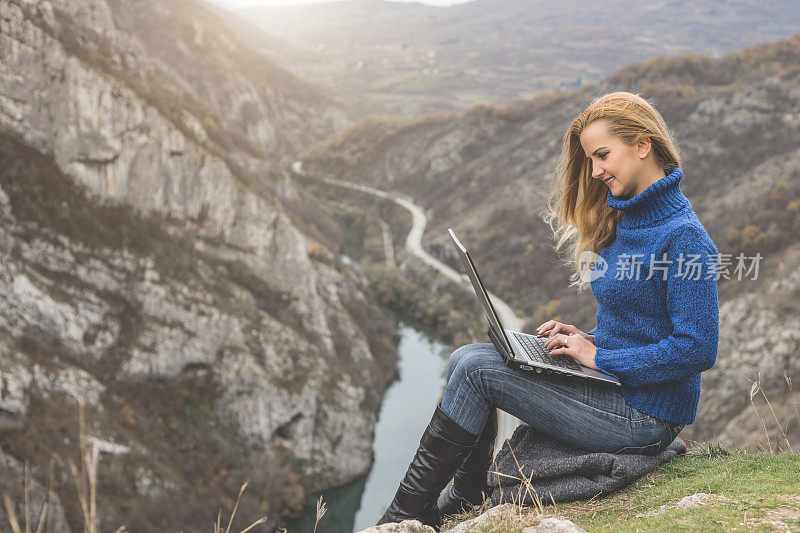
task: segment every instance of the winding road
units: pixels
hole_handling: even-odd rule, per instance
[[[317,178],[323,182],[364,192],[383,198],[391,200],[406,209],[412,214],[413,224],[405,243],[406,250],[439,271],[443,275],[460,284],[468,283],[461,274],[429,254],[422,246],[422,236],[427,223],[427,217],[424,210],[419,206],[413,203],[410,198],[364,185],[331,178]],[[493,293],[489,291],[489,296],[495,309],[499,315],[504,327],[513,330],[520,331],[522,324],[522,320],[518,318],[510,306]],[[495,443],[495,455],[499,450],[506,439],[511,437],[520,420],[505,412],[500,409],[498,419],[498,434]],[[295,161],[291,166],[292,171],[299,175],[308,176],[303,170],[301,161]]]

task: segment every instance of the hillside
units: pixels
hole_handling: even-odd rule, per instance
[[[397,354],[394,319],[375,304],[365,274],[342,258],[344,229],[284,172],[281,161],[347,122],[346,114],[322,92],[248,48],[195,1],[0,0],[0,251],[0,383],[0,488],[20,504],[24,497],[15,483],[28,463],[40,495],[52,469],[58,531],[82,529],[82,518],[67,461],[78,454],[77,401],[86,401],[88,435],[101,450],[99,527],[112,532],[123,523],[132,531],[205,530],[247,477],[253,487],[242,503],[243,509],[269,515],[268,527],[302,505],[307,492],[346,483],[364,475],[371,466],[373,429],[383,393],[393,378]]]
[[[721,2],[717,0],[657,0],[643,4],[630,0],[598,2],[583,0],[571,1],[567,10],[559,0],[475,0],[442,7],[412,2],[394,2],[383,0],[344,0],[303,5],[254,7],[235,12],[249,24],[259,25],[269,37],[247,32],[248,42],[300,76],[318,81],[341,95],[360,95],[360,101],[355,101],[357,116],[377,112],[410,116],[442,110],[466,110],[478,101],[499,106],[549,90],[580,89],[583,84],[596,83],[618,68],[660,54],[674,56],[688,52],[717,56],[765,41],[790,36],[797,31],[800,7],[794,0]],[[275,54],[274,37],[293,46]],[[229,18],[230,25],[239,33],[241,24]]]
[[[407,194],[430,212],[423,245],[454,268],[460,268],[446,229],[452,226],[471,250],[487,285],[528,319],[528,332],[548,318],[559,318],[587,330],[593,327],[596,304],[589,291],[579,294],[566,287],[569,274],[551,250],[552,234],[541,218],[567,124],[595,95],[612,90],[636,91],[654,103],[674,130],[683,156],[684,177],[681,186],[721,252],[750,258],[760,252],[759,272],[737,278],[732,265],[727,279],[720,279],[721,323],[719,356],[715,368],[705,374],[704,394],[697,423],[686,431],[696,439],[718,437],[730,444],[744,444],[759,436],[762,428],[748,415],[750,382],[760,377],[762,386],[785,419],[790,406],[784,373],[800,380],[797,352],[800,348],[797,262],[800,240],[800,36],[758,45],[717,59],[689,53],[672,58],[659,56],[620,69],[600,83],[577,90],[550,93],[498,107],[480,104],[463,113],[442,113],[411,119],[370,115],[302,152],[303,166],[310,175],[329,175]],[[800,433],[793,433],[793,443],[800,443]]]

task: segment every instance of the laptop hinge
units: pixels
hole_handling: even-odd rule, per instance
[[[515,358],[513,352],[506,349],[504,344],[500,336],[496,334],[492,325],[490,323],[487,333],[497,349],[502,351],[506,359],[514,360]]]

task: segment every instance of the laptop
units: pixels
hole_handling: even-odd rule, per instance
[[[613,376],[598,370],[586,367],[570,356],[563,354],[550,355],[548,349],[544,346],[549,337],[540,337],[511,330],[504,329],[487,292],[482,283],[471,257],[451,228],[447,229],[457,248],[459,255],[480,303],[486,314],[489,323],[488,334],[491,340],[503,358],[507,366],[525,371],[555,373],[600,381],[620,385],[619,380]]]

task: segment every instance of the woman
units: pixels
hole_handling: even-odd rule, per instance
[[[441,517],[481,503],[496,432],[495,408],[506,411],[541,432],[588,451],[655,454],[669,445],[685,425],[694,422],[700,393],[700,373],[715,364],[718,343],[719,315],[717,292],[718,250],[678,186],[683,175],[679,153],[661,115],[643,97],[625,92],[614,92],[596,98],[570,125],[565,135],[556,185],[549,197],[547,220],[556,238],[556,251],[565,250],[574,270],[570,283],[581,291],[588,282],[598,303],[595,328],[588,332],[556,320],[545,321],[536,331],[552,354],[567,354],[589,368],[596,368],[620,379],[621,386],[565,376],[530,373],[507,367],[492,343],[474,343],[457,348],[449,358],[446,389],[394,498],[379,524],[413,518],[439,530]],[[453,476],[454,482],[447,492],[439,494]]]

